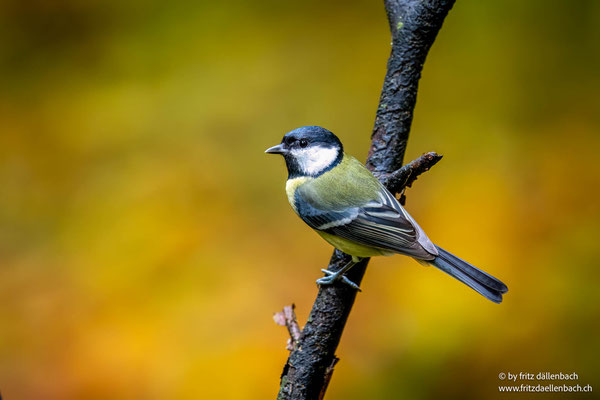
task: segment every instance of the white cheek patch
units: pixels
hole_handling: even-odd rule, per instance
[[[330,166],[335,161],[340,151],[336,148],[315,146],[304,149],[295,149],[291,151],[292,154],[298,163],[303,172],[309,175],[315,175]]]

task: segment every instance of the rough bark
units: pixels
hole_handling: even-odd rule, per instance
[[[392,37],[392,46],[372,136],[372,141],[366,165],[393,193],[399,193],[421,173],[427,170],[442,157],[434,153],[428,153],[401,168],[412,120],[419,80],[426,56],[447,14],[453,5],[455,0],[384,0]],[[291,352],[282,373],[278,399],[319,399],[323,398],[337,359],[335,353],[357,292],[343,283],[329,286],[321,286],[307,322]],[[369,259],[364,259],[347,273],[349,279],[358,284],[362,281]],[[337,270],[350,260],[349,256],[335,249],[327,269]]]

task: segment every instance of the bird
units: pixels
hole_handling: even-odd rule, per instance
[[[303,126],[285,134],[280,144],[267,149],[265,153],[283,155],[288,173],[286,191],[289,202],[297,215],[331,245],[352,257],[351,261],[336,271],[321,269],[325,276],[317,280],[317,285],[330,285],[340,281],[360,291],[360,287],[344,274],[364,258],[376,256],[387,256],[398,254],[409,256],[424,265],[431,265],[460,281],[494,303],[500,303],[508,289],[503,282],[431,242],[423,230],[379,180],[357,159],[345,153],[342,143],[337,136],[327,129],[317,126]]]

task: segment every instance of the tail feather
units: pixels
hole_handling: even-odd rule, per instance
[[[439,254],[435,259],[431,261],[432,265],[465,284],[493,302],[498,303],[502,302],[502,295],[508,291],[507,286],[499,280],[439,247],[435,245]]]

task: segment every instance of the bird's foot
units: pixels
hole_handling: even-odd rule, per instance
[[[360,287],[345,276],[342,270],[334,272],[327,269],[321,269],[327,276],[321,278],[316,281],[318,285],[330,285],[338,281],[342,281],[342,282],[359,291],[361,291]]]

